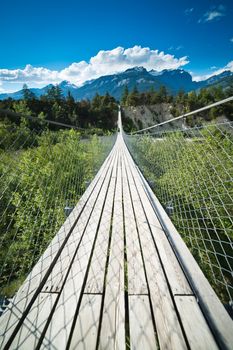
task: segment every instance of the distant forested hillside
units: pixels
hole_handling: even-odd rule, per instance
[[[147,92],[139,92],[136,87],[130,93],[126,86],[121,101],[123,108],[123,125],[126,131],[129,131],[143,128],[163,121],[195,110],[231,96],[233,96],[233,88],[226,89],[220,86],[216,86],[202,89],[198,92],[193,91],[186,93],[181,90],[175,95],[170,95],[163,85],[158,91],[152,89]],[[197,115],[187,117],[185,121],[188,126],[200,125],[207,122],[221,118],[225,118],[229,120],[233,120],[233,103],[231,102],[210,109],[197,114]]]
[[[69,124],[81,128],[98,128],[104,130],[113,130],[116,126],[118,105],[117,105],[116,100],[107,93],[103,96],[97,95],[91,100],[84,100],[76,102],[70,93],[65,98],[59,86],[52,86],[47,93],[39,98],[36,97],[25,85],[23,91],[23,98],[19,100],[14,100],[9,98],[0,102],[0,109],[13,111],[23,116],[31,116],[37,118],[41,122],[47,119],[57,122]],[[21,123],[20,119],[16,117],[10,117],[10,122]],[[36,127],[39,125],[34,121],[27,121],[27,124],[32,127]],[[6,116],[1,110],[0,113],[0,120],[5,120]],[[50,129],[57,129],[57,127],[50,125]]]
[[[117,119],[118,101],[108,93],[103,96],[96,93],[95,97],[91,100],[75,101],[70,92],[65,98],[59,86],[51,86],[45,94],[37,98],[25,84],[23,91],[23,98],[19,100],[14,100],[9,98],[0,102],[0,109],[9,110],[23,116],[32,116],[42,123],[45,119],[68,124],[81,128],[88,129],[99,129],[100,134],[106,130],[115,130]],[[157,90],[151,89],[145,92],[140,92],[136,87],[130,92],[126,85],[120,102],[123,107],[123,126],[126,131],[136,130],[194,110],[223,99],[233,95],[233,88],[226,89],[221,86],[213,86],[208,88],[204,88],[197,92],[193,91],[187,93],[181,90],[175,95],[170,94],[163,85]],[[216,120],[216,118],[226,118],[233,121],[233,103],[228,103],[203,112],[195,116],[188,117],[185,121],[188,126],[200,125],[201,123]],[[36,128],[39,124],[34,121],[27,121],[27,125],[31,128]],[[21,123],[20,118],[14,117],[8,117],[10,122]],[[5,120],[6,115],[0,111],[0,120]],[[50,125],[49,129],[56,130],[56,126]]]

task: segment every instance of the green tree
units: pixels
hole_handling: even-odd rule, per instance
[[[125,105],[126,107],[127,103],[127,102],[129,94],[128,86],[125,86],[122,96],[121,101],[122,105]]]
[[[140,105],[140,95],[138,91],[137,86],[134,86],[134,88],[131,93],[130,92],[127,100],[128,103],[127,104],[131,106],[135,106]]]
[[[57,86],[52,86],[52,87],[48,89],[47,94],[47,99],[53,101],[61,101],[63,98],[63,96],[61,88],[60,89],[59,85],[55,85]]]
[[[35,99],[36,96],[35,95],[28,87],[27,84],[24,84],[23,87],[23,99],[27,101],[30,100]]]
[[[32,114],[31,110],[28,108],[27,103],[25,100],[14,101],[13,107],[15,112],[21,115],[21,119],[20,122],[22,126],[29,127],[30,123],[30,119],[26,117],[30,117]]]
[[[166,87],[163,85],[161,86],[160,86],[157,96],[158,100],[160,103],[167,102],[167,95],[168,95]]]
[[[68,90],[68,94],[67,95],[66,100],[68,104],[74,104],[75,102],[74,98],[70,91],[71,90]]]

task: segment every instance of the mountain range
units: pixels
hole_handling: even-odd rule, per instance
[[[224,89],[233,84],[233,73],[227,70],[220,74],[211,77],[205,80],[197,82],[192,80],[192,76],[186,71],[182,69],[166,70],[159,72],[153,70],[148,71],[143,67],[134,67],[120,73],[110,75],[102,76],[96,79],[85,82],[81,87],[79,87],[67,81],[62,81],[59,85],[64,96],[67,96],[69,90],[75,100],[92,99],[96,93],[103,95],[107,92],[118,100],[120,99],[125,88],[127,86],[130,92],[135,86],[140,92],[147,91],[152,88],[156,90],[164,85],[170,93],[175,94],[181,89],[186,92],[212,86],[222,86]],[[16,91],[18,92],[0,94],[0,101],[7,98],[20,99],[23,95],[23,90]],[[30,90],[38,97],[47,93],[48,89],[52,87],[52,83],[42,88],[31,88]]]

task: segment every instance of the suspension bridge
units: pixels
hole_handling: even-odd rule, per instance
[[[232,123],[222,123],[216,127],[197,128],[176,132],[160,130],[147,138],[138,133],[133,136],[126,135],[122,129],[121,112],[119,108],[117,136],[110,151],[96,175],[42,255],[10,302],[0,319],[0,349],[170,349],[233,349],[233,322],[226,310],[191,253],[190,247],[198,250],[211,268],[216,282],[222,284],[228,299],[232,300],[232,227],[222,222],[229,218],[232,207],[229,179],[232,168],[232,155],[221,149],[220,158],[214,152],[214,140],[225,135],[224,144],[232,138]],[[157,184],[159,199],[152,190],[142,172],[151,160],[142,161],[143,155],[152,147],[160,153],[165,142],[167,148],[161,153],[160,172],[164,173],[180,161],[175,155],[179,143],[179,150],[184,156],[184,149],[189,148],[183,160],[185,169],[195,167],[197,159],[190,159],[194,148],[198,151],[199,167],[205,160],[200,152],[205,147],[210,147],[210,158],[206,159],[210,173],[210,183],[216,182],[213,194],[209,187],[203,191],[198,211],[193,207],[197,200],[192,194],[191,187],[198,178],[197,189],[208,184],[205,179],[201,182],[197,168],[191,182],[188,203],[176,202],[179,193],[170,193],[167,185],[162,196],[159,191],[162,187]],[[216,190],[219,179],[222,191],[226,191],[227,200],[223,204],[221,194]],[[189,249],[178,231],[178,226],[191,241]],[[220,207],[226,211],[219,215],[220,224],[215,221]],[[168,172],[169,177],[176,185],[178,170],[174,177]],[[182,213],[181,225],[174,226],[171,219],[177,222]],[[224,171],[224,178],[217,178],[221,166]],[[140,143],[144,145],[141,154],[137,149]],[[71,171],[68,164],[62,171]],[[187,186],[183,177],[181,188]],[[213,165],[217,156],[218,166]],[[196,213],[191,221],[191,212]],[[221,157],[226,155],[227,163]],[[212,229],[213,237],[209,236]],[[206,198],[210,198],[210,205]]]

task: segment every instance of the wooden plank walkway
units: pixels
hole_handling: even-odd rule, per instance
[[[51,243],[18,292],[9,308],[0,319],[0,349],[7,349],[138,349],[175,349],[233,349],[233,329],[232,322],[180,238],[162,208],[155,212],[159,205],[128,151],[123,139],[119,111],[119,123],[120,131],[115,145],[97,175]],[[168,232],[162,223],[165,217]]]

